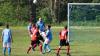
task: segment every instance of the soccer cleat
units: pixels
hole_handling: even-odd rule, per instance
[[[28,54],[29,54],[28,50],[27,53]]]
[[[45,54],[45,52],[42,52],[42,54]]]
[[[57,53],[56,56],[60,56],[61,55]]]
[[[35,50],[32,46],[32,50],[35,51]]]
[[[50,51],[45,51],[48,53],[52,52],[49,50]]]
[[[67,53],[67,56],[71,56],[70,53]]]

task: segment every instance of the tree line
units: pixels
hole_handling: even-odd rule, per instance
[[[90,3],[94,2],[95,3],[99,3],[100,1],[98,0],[37,0],[37,3],[35,4],[36,8],[36,10],[32,10],[35,8],[31,6],[33,5],[32,1],[34,0],[0,0],[0,24],[4,24],[6,22],[12,22],[10,23],[15,24],[19,23],[18,24],[22,23],[24,24],[29,21],[30,17],[31,19],[33,14],[34,15],[37,17],[34,19],[38,20],[39,17],[42,17],[46,24],[47,23],[53,23],[57,22],[55,23],[60,23],[64,21],[67,21],[67,3],[71,2],[69,3],[76,3],[74,2],[79,3]],[[34,12],[36,12],[36,16],[35,14]],[[98,15],[97,17],[99,17]]]

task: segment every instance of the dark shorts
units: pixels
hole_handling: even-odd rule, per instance
[[[35,42],[39,45],[41,42],[40,41],[44,42],[44,40],[42,36],[38,36],[38,40]]]
[[[36,42],[36,41],[31,40],[31,44],[32,46],[37,43]]]
[[[69,42],[66,42],[66,40],[60,40],[60,46],[69,46]]]
[[[38,40],[42,40],[40,41],[44,42],[44,40],[42,36],[40,35],[39,34]]]

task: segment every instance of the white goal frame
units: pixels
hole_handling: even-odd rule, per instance
[[[68,24],[67,22],[68,28],[68,43],[70,40],[69,35],[70,27],[69,23],[71,23],[69,21],[70,17],[69,19],[70,15],[70,6],[75,5],[100,5],[100,3],[68,3],[67,6],[67,18]]]

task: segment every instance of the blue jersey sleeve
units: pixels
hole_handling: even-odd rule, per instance
[[[10,29],[9,34],[10,38],[12,38],[12,31]]]
[[[46,36],[50,35],[49,34],[49,30],[46,31]]]

